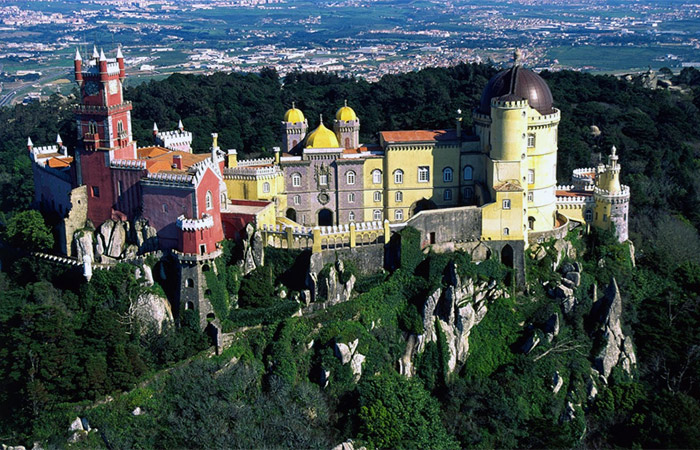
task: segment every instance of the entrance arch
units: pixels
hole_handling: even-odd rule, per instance
[[[318,211],[318,225],[321,226],[332,226],[333,224],[333,214],[331,210],[325,208]]]
[[[501,262],[505,265],[510,268],[514,268],[514,252],[512,247],[508,243],[501,249]]]
[[[297,214],[295,209],[291,208],[288,208],[286,212],[286,217],[291,220],[295,222],[296,222],[297,218]]]
[[[410,210],[410,215],[411,217],[421,211],[426,210],[430,210],[435,209],[438,207],[433,200],[423,198],[423,199],[417,201],[411,205]]]

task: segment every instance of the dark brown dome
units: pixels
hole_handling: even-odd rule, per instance
[[[514,66],[500,72],[490,79],[482,94],[479,111],[484,114],[490,114],[491,108],[491,100],[495,97],[509,96],[511,98],[517,97],[528,100],[530,106],[535,109],[541,114],[549,114],[553,112],[553,98],[550,90],[546,82],[537,74],[519,65]]]

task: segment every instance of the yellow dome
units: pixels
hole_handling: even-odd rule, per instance
[[[325,127],[322,121],[318,128],[309,134],[306,140],[306,148],[339,148],[340,146],[337,138],[334,132]]]
[[[340,121],[352,121],[357,120],[357,116],[354,110],[348,106],[346,101],[344,106],[339,109],[336,114],[336,119]]]
[[[292,108],[286,111],[284,117],[284,121],[294,123],[304,122],[305,118],[301,110],[297,109],[292,102]]]

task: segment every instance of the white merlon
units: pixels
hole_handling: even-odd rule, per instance
[[[125,160],[121,159],[116,159],[111,161],[110,166],[114,168],[138,169],[146,169],[146,160],[128,159]]]
[[[259,159],[254,159],[242,160],[238,161],[238,167],[243,167],[268,165],[273,164],[274,160],[274,158],[257,158]]]
[[[183,214],[177,218],[177,226],[184,231],[196,231],[213,228],[214,224],[213,216],[206,214],[205,213],[201,219],[187,219]]]

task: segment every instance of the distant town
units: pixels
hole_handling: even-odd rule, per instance
[[[258,72],[265,67],[274,68],[281,76],[293,71],[324,72],[376,81],[383,76],[434,67],[452,66],[464,62],[491,62],[497,65],[509,60],[514,47],[523,48],[524,62],[535,71],[569,69],[615,73],[638,72],[666,66],[676,71],[683,67],[700,65],[700,4],[663,1],[586,1],[546,0],[414,2],[359,0],[321,2],[286,0],[195,1],[189,0],[140,0],[0,1],[0,106],[32,101],[55,92],[66,93],[73,89],[67,75],[75,48],[90,53],[94,44],[108,52],[122,45],[133,84],[175,73]]]

